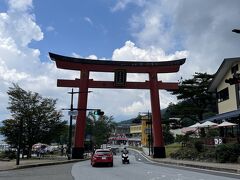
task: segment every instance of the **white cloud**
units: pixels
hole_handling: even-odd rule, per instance
[[[166,54],[163,49],[152,46],[148,48],[143,49],[138,47],[131,41],[127,41],[123,47],[116,49],[113,53],[112,59],[116,60],[139,61],[167,61],[185,58],[189,55],[187,51],[177,51],[173,54]],[[151,110],[150,101],[149,90],[128,90],[127,92],[128,94],[126,98],[132,101],[124,103],[119,109],[119,113],[120,112],[125,115],[130,114],[133,116],[142,111]],[[160,96],[161,98],[160,102],[162,108],[166,108],[170,102],[176,102],[176,98],[168,93],[164,91],[160,91]],[[159,74],[159,80],[167,81],[172,82],[177,82],[180,78],[179,73],[169,74],[163,75]],[[140,74],[127,74],[132,76],[127,80],[132,81],[137,81],[139,82],[149,80],[148,74],[138,75]],[[120,91],[118,96],[124,97],[126,92]]]
[[[188,77],[198,71],[211,73],[215,73],[224,58],[239,56],[239,52],[240,42],[239,37],[235,36],[231,31],[234,27],[239,27],[240,25],[237,17],[240,17],[240,11],[238,7],[240,6],[240,1],[236,0],[230,1],[217,0],[209,1],[203,1],[181,0],[177,1],[171,0],[164,0],[160,1],[156,0],[151,0],[143,8],[141,13],[135,14],[131,18],[130,23],[132,34],[136,39],[136,43],[145,49],[146,47],[153,46],[162,48],[167,52],[173,52],[184,49],[188,51],[189,53],[186,63],[183,67],[182,76]]]
[[[92,20],[88,17],[84,17],[84,20],[90,24],[90,25],[94,25],[93,24]]]
[[[24,12],[32,8],[32,0],[9,0],[9,7],[10,11],[19,11]]]
[[[223,59],[227,57],[239,56],[240,39],[239,35],[232,33],[231,29],[236,28],[240,26],[238,19],[240,15],[240,1],[234,0],[230,2],[221,0],[206,1],[178,0],[180,1],[168,0],[153,0],[149,1],[141,0],[136,1],[130,0],[118,0],[112,11],[126,10],[128,5],[136,5],[142,8],[142,12],[135,13],[129,21],[134,41],[128,41],[121,47],[114,50],[111,59],[118,60],[147,61],[161,61],[172,60],[187,57],[186,63],[181,67],[180,72],[172,74],[159,75],[159,80],[176,82],[181,76],[186,77],[190,77],[194,72],[199,71],[212,73],[216,71]],[[5,110],[8,105],[6,92],[12,82],[16,82],[25,89],[40,93],[45,96],[59,99],[58,106],[65,107],[69,105],[69,99],[67,95],[68,88],[56,88],[56,79],[61,78],[72,79],[79,78],[79,72],[73,72],[57,69],[54,63],[42,63],[39,58],[41,50],[29,48],[29,44],[33,41],[38,41],[43,40],[44,35],[39,26],[35,20],[35,15],[31,13],[33,6],[31,0],[10,0],[9,3],[9,10],[5,13],[0,13],[0,78],[1,82],[0,103],[0,112],[2,117],[6,117],[9,113]],[[95,89],[89,95],[88,108],[101,108],[109,115],[114,115],[114,117],[131,117],[136,116],[138,112],[150,110],[150,99],[148,90],[101,90]],[[170,102],[176,102],[175,96],[170,96],[166,91],[160,91],[160,102],[162,108],[166,107]],[[96,80],[113,80],[113,73],[91,73],[90,77]],[[131,74],[127,79],[133,81],[143,81],[148,80],[148,75]],[[97,55],[90,55],[86,58],[93,59],[98,59]],[[76,52],[71,54],[74,57],[82,57]],[[91,19],[84,18],[88,23],[92,23]],[[48,26],[49,30],[53,30],[55,28]]]
[[[89,108],[100,108],[104,110],[106,114],[112,115],[118,118],[118,120],[123,117],[122,121],[126,118],[134,117],[140,112],[151,110],[150,101],[149,90],[134,90],[104,89],[91,89],[93,92],[89,94],[89,98],[88,105]],[[113,60],[130,61],[166,61],[184,58],[189,55],[187,51],[178,51],[172,54],[167,55],[161,48],[157,48],[153,46],[145,49],[138,47],[131,41],[126,41],[124,45],[119,48],[114,50],[112,57]],[[102,80],[113,81],[114,79],[113,73],[107,73],[91,72],[90,79],[98,80]],[[168,93],[164,91],[160,91],[161,101],[161,107],[165,109],[170,102],[176,102],[176,99]],[[140,82],[145,81],[149,79],[148,74],[127,74],[128,81],[135,81]],[[159,80],[166,80],[171,82],[175,82],[179,79],[179,75],[169,74],[163,77]],[[84,58],[94,59],[98,59],[98,57],[93,55]],[[77,53],[73,53],[72,56],[80,58],[83,57]],[[107,59],[105,58],[99,58],[102,59]]]
[[[73,57],[78,58],[82,58],[80,55],[74,52],[72,54]]]
[[[47,26],[46,30],[47,32],[51,32],[55,30],[56,29],[52,26]]]
[[[22,87],[27,90],[40,93],[44,96],[48,96],[54,98],[59,98],[58,105],[61,108],[69,105],[66,88],[56,88],[56,78],[67,78],[72,79],[79,78],[79,72],[71,72],[57,69],[54,63],[42,63],[39,58],[40,52],[38,49],[33,49],[28,46],[30,42],[43,40],[43,33],[35,21],[34,14],[31,14],[29,10],[32,6],[31,1],[25,1],[25,4],[11,5],[9,10],[5,13],[0,13],[0,52],[1,56],[0,63],[0,79],[4,82],[0,84],[1,94],[5,98],[1,98],[0,109],[3,119],[9,115],[6,109],[8,96],[6,94],[8,88],[12,82],[18,83]],[[136,111],[144,111],[144,109],[148,107],[149,102],[149,98],[146,98],[146,92],[137,93],[133,90],[118,90],[114,91],[110,90],[100,90],[94,89],[93,93],[89,94],[89,103],[88,107],[95,108],[102,108],[107,114],[117,116],[121,114],[126,117],[135,116]],[[132,42],[128,41],[124,46],[114,51],[113,58],[122,60],[125,59],[139,60],[137,59],[148,60],[161,60],[165,55],[161,49],[155,51],[153,47],[147,50],[136,47]],[[107,80],[113,80],[113,74],[105,73],[96,74],[92,73],[90,77],[96,80],[100,79]],[[93,59],[98,59],[97,55],[90,55],[85,58]],[[137,74],[132,79],[142,79]],[[71,53],[75,57],[82,57],[76,53]]]
[[[151,104],[150,106],[150,101],[149,92],[145,90],[146,91],[138,90],[130,90],[130,91],[133,95],[134,93],[137,98],[128,104],[128,105],[121,107],[121,111],[122,113],[128,115],[126,114],[131,114],[131,116],[135,116],[140,112],[141,112],[145,111],[150,110]],[[137,92],[139,93],[136,93]]]
[[[9,87],[12,86],[12,82],[17,83],[23,88],[30,91],[37,92],[45,96],[49,96],[53,98],[59,98],[61,103],[65,102],[64,96],[59,96],[60,93],[63,93],[63,90],[56,88],[56,78],[61,76],[58,70],[53,63],[42,63],[39,58],[40,52],[38,49],[33,49],[28,47],[29,43],[34,40],[39,41],[43,39],[43,34],[40,28],[35,21],[34,14],[31,14],[29,10],[32,8],[32,1],[24,0],[23,1],[11,0],[9,2],[9,10],[5,13],[0,13],[0,55],[1,53],[0,62],[0,78],[1,82],[0,86],[1,92],[1,99],[0,106],[1,120],[9,117],[9,112],[5,109],[8,105],[8,97],[6,93]],[[76,76],[76,74],[67,72],[62,72],[60,73],[66,76],[72,78],[72,76]]]
[[[114,51],[113,59],[120,60],[124,59],[127,60],[169,60],[187,57],[186,63],[181,68],[179,73],[165,76],[159,74],[158,78],[169,81],[179,79],[180,77],[189,78],[196,72],[202,72],[215,73],[224,58],[239,56],[240,37],[230,31],[240,26],[238,18],[240,15],[240,1],[236,0],[230,1],[217,0],[209,1],[203,1],[181,0],[177,1],[171,0],[152,0],[146,1],[140,12],[134,13],[129,21],[131,31],[136,43],[140,47],[136,47],[132,42],[126,42],[125,46]],[[172,101],[177,101],[173,96],[169,96],[167,92],[160,91],[161,100],[161,106],[164,107]],[[123,10],[132,1],[118,1],[114,10]],[[133,101],[132,105],[126,107],[126,109],[139,107],[140,101]]]
[[[0,72],[1,76],[0,79],[2,79],[2,81],[10,81],[14,82],[15,81],[19,81],[25,79],[29,77],[29,75],[24,72],[17,72],[17,70],[15,69],[8,69],[8,68],[5,63],[5,62],[0,60]]]
[[[134,4],[138,6],[143,6],[145,4],[146,0],[117,0],[117,2],[114,6],[114,7],[111,8],[111,11],[115,12],[116,11],[123,10],[130,4]]]
[[[1,24],[4,28],[1,32],[1,38],[5,37],[13,39],[18,46],[23,47],[27,46],[32,40],[34,40],[38,41],[43,39],[43,33],[42,33],[40,28],[35,22],[35,16],[28,11],[32,8],[32,0],[25,0],[19,1],[15,0],[11,0],[7,2],[9,3],[9,8],[7,12],[8,13],[1,13]]]
[[[148,48],[144,49],[137,47],[136,47],[134,43],[130,41],[126,41],[125,45],[122,47],[114,50],[112,59],[113,58],[115,60],[122,60],[141,61],[166,61],[178,59],[185,58],[188,56],[188,52],[186,51],[177,51],[173,54],[167,55],[166,54],[163,49],[159,48],[154,47],[156,46],[151,46]]]

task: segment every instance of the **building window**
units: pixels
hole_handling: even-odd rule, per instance
[[[222,90],[217,93],[218,101],[219,102],[221,102],[229,99],[229,93],[228,88],[226,88]]]
[[[231,73],[234,74],[238,71],[238,64],[237,64],[231,68]]]

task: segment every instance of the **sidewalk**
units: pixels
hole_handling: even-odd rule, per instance
[[[196,168],[212,170],[228,172],[240,174],[240,164],[228,163],[224,163],[206,162],[195,161],[185,160],[179,160],[168,158],[162,158],[164,159],[157,158],[153,158],[149,156],[148,155],[148,148],[143,148],[143,155],[152,161],[165,164],[181,166],[192,167]]]
[[[56,158],[48,158],[36,159],[38,158],[30,159],[20,159],[20,161],[19,165],[16,165],[16,160],[4,161],[0,160],[0,171],[11,170],[15,169],[19,169],[33,167],[42,166],[51,165],[62,164],[66,163],[77,162],[82,161],[78,159],[79,160],[73,159],[75,160],[68,160],[67,157],[60,157],[60,156]]]

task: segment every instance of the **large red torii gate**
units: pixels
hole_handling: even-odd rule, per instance
[[[165,149],[163,135],[162,131],[159,94],[159,89],[172,90],[178,89],[178,83],[158,81],[157,73],[169,73],[178,72],[181,65],[184,64],[186,59],[182,59],[170,61],[156,62],[146,62],[124,61],[98,60],[85,59],[81,58],[76,58],[58,55],[57,54],[49,53],[51,59],[56,62],[57,68],[80,71],[80,79],[71,80],[57,79],[57,87],[74,87],[79,88],[78,109],[84,110],[79,112],[76,122],[75,139],[74,146],[72,150],[72,158],[77,159],[83,158],[84,148],[84,134],[86,122],[86,112],[87,106],[88,88],[109,88],[132,89],[150,89],[150,92],[152,115],[153,143],[153,158],[166,158]],[[96,72],[115,72],[115,81],[97,81],[88,78],[91,71]],[[141,82],[126,82],[126,73],[149,73],[149,81]]]

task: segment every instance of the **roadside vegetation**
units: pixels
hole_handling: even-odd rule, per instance
[[[170,144],[165,146],[166,152],[166,157],[170,157],[171,154],[176,152],[177,151],[181,148],[181,143],[172,143],[174,144]]]
[[[61,141],[60,139],[67,131],[66,121],[61,120],[62,116],[61,111],[56,110],[56,104],[57,100],[49,98],[42,97],[40,94],[25,90],[16,84],[13,84],[13,87],[10,87],[7,93],[9,97],[9,105],[7,108],[11,114],[11,118],[4,120],[0,129],[1,134],[5,137],[5,142],[10,145],[11,149],[15,149],[20,145],[20,150],[30,158],[32,153],[32,146],[39,142],[48,144],[52,142],[57,142]]]
[[[192,125],[216,114],[217,114],[217,110],[216,103],[217,101],[215,93],[208,92],[208,86],[214,76],[206,73],[195,73],[192,78],[180,81],[178,90],[171,93],[174,95],[176,95],[179,102],[175,104],[172,103],[168,106],[163,115],[164,124],[170,126],[171,129],[180,129]],[[182,135],[177,135],[174,142],[179,143],[180,146],[176,147],[175,144],[166,146],[167,156],[176,159],[196,160],[200,161],[219,162],[223,163],[228,162],[235,162],[239,161],[240,151],[240,144],[223,144],[215,146],[216,145],[207,145],[208,143],[204,142],[209,138],[213,138],[219,135],[219,133],[216,129],[214,130],[208,131],[208,134],[204,134],[205,131],[201,131],[199,135],[201,137],[195,137],[190,134]]]
[[[3,120],[0,129],[0,133],[4,136],[4,140],[10,147],[4,151],[0,152],[0,159],[9,158],[7,159],[12,159],[16,158],[16,152],[19,146],[20,148],[20,152],[24,157],[31,158],[34,153],[38,155],[44,154],[44,157],[51,156],[61,156],[66,155],[67,145],[69,140],[68,136],[69,130],[69,126],[66,120],[62,120],[62,111],[56,109],[57,101],[56,99],[46,98],[35,92],[25,90],[16,84],[9,88],[7,93],[9,97],[9,105],[7,108],[10,112],[11,118]],[[87,118],[85,134],[87,141],[85,141],[85,150],[92,150],[93,146],[100,147],[100,145],[106,143],[111,134],[112,130],[114,130],[115,124],[113,121],[113,117],[109,117],[105,115],[101,116],[97,116],[92,113],[90,113]],[[37,144],[43,144],[37,149],[32,147]],[[54,148],[55,149],[48,149],[52,143]],[[75,128],[73,125],[73,135]]]
[[[181,137],[183,138],[181,139],[188,140],[177,144],[181,145],[177,147],[176,148],[176,149],[171,152],[168,151],[168,155],[172,158],[175,159],[188,160],[192,160],[209,162],[230,163],[235,163],[239,162],[240,152],[240,144],[235,143],[231,144],[227,144],[213,145],[208,145],[204,144],[204,139],[198,138]]]
[[[180,81],[179,85],[179,89],[172,92],[172,94],[176,96],[179,102],[175,104],[171,103],[169,105],[166,109],[163,115],[163,124],[172,124],[171,128],[177,128],[186,127],[201,121],[206,118],[215,115],[217,112],[216,102],[217,102],[216,96],[214,93],[208,92],[208,86],[214,76],[206,73],[198,73],[196,72],[193,76],[193,78],[188,79]],[[178,119],[178,121],[174,121],[172,122],[171,118]]]

